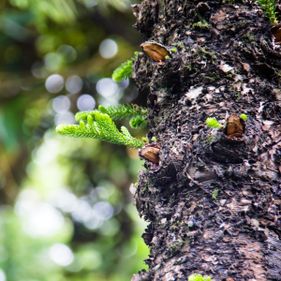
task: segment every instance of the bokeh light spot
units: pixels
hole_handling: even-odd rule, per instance
[[[69,213],[73,212],[77,207],[79,203],[79,199],[72,193],[68,190],[64,188],[63,188],[56,191],[53,196],[52,201],[53,204],[64,212]],[[62,199],[63,197],[63,201]]]
[[[45,86],[48,92],[53,93],[57,93],[61,91],[63,89],[64,85],[64,79],[61,75],[57,74],[52,74],[47,78],[45,82]]]
[[[104,39],[100,44],[99,48],[99,52],[102,57],[106,59],[109,59],[113,57],[117,54],[118,50],[118,46],[116,42],[114,40],[110,39]]]
[[[0,270],[0,281],[6,281],[6,276],[5,272],[1,269]]]
[[[55,118],[55,125],[66,124],[73,124],[75,123],[75,119],[74,114],[68,111],[64,112],[56,114],[54,120]]]
[[[49,255],[50,259],[58,265],[64,267],[69,265],[74,261],[74,257],[73,253],[70,248],[66,245],[65,244],[57,243],[58,244],[54,244],[49,250]]]
[[[129,85],[129,79],[127,78],[123,80],[119,83],[119,86],[124,89],[128,87]]]
[[[68,77],[66,81],[66,88],[69,93],[74,94],[80,92],[82,88],[83,84],[83,82],[81,78],[77,75],[73,75],[73,76]]]
[[[52,107],[55,112],[57,113],[61,113],[65,112],[69,110],[71,105],[70,99],[66,96],[61,95],[53,99],[52,103]]]
[[[77,108],[81,111],[89,111],[93,109],[94,108],[96,104],[95,99],[90,95],[88,94],[84,94],[80,96],[77,101]]]
[[[108,78],[103,78],[99,80],[96,85],[96,89],[99,94],[105,98],[108,98],[113,96],[114,95],[118,94],[119,90],[117,83],[115,83],[112,79]]]
[[[21,192],[15,207],[17,215],[22,218],[23,228],[26,233],[33,237],[50,237],[60,232],[64,227],[64,218],[60,212],[56,210],[53,206],[47,203],[40,202],[39,198],[37,193],[32,190],[26,190]]]
[[[103,220],[107,220],[111,218],[113,214],[114,211],[113,208],[111,204],[105,201],[101,201],[97,203],[96,203],[93,208],[94,212],[97,216]]]

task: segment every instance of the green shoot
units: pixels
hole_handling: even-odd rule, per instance
[[[129,105],[120,105],[120,106],[104,108],[106,107],[99,107],[99,110],[88,112],[80,112],[76,114],[75,118],[79,125],[60,125],[55,129],[59,134],[71,136],[76,137],[86,137],[100,140],[110,142],[115,144],[124,145],[135,148],[139,148],[143,147],[144,143],[142,140],[132,137],[126,127],[121,127],[120,132],[115,124],[113,120],[116,120],[128,117],[132,117],[131,121],[132,120],[137,117],[142,118],[143,122],[147,121],[146,120],[145,109],[137,106]],[[134,126],[137,127],[138,124]],[[137,123],[141,123],[140,121]]]
[[[272,24],[276,24],[278,23],[276,13],[276,0],[257,0],[258,3],[264,12],[265,14],[269,19]]]
[[[205,122],[205,123],[209,128],[218,129],[222,128],[223,127],[216,118],[208,117]]]
[[[193,275],[189,276],[188,281],[213,281],[210,279],[212,278],[208,276],[204,276],[200,274],[191,274]]]
[[[219,190],[220,189],[216,188],[212,191],[211,195],[213,200],[217,200],[219,192]]]
[[[240,113],[240,118],[244,121],[246,122],[248,118],[248,116],[246,114],[242,113],[241,115]]]
[[[176,53],[178,51],[176,47],[173,47],[168,50],[172,53]]]
[[[113,71],[112,75],[112,79],[116,82],[121,82],[121,81],[131,77],[133,69],[133,64],[136,59],[138,55],[138,52],[135,52],[134,56],[126,61],[124,62]]]

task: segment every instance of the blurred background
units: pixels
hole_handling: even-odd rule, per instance
[[[111,78],[112,71],[122,62],[131,57],[138,48],[140,40],[139,36],[132,26],[134,20],[131,12],[129,0],[0,0],[0,219],[0,281],[61,281],[68,280],[123,281],[130,280],[133,273],[145,268],[143,260],[147,258],[149,252],[140,236],[146,225],[139,217],[133,204],[134,183],[137,179],[137,173],[142,167],[142,162],[138,159],[136,151],[92,140],[77,139],[58,136],[54,131],[56,124],[74,123],[74,114],[78,111],[92,110],[99,105],[112,105],[133,102],[139,104],[145,104],[144,98],[139,96],[132,81],[126,80],[117,84]]]

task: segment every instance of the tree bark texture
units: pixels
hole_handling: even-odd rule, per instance
[[[143,280],[186,281],[193,272],[211,276],[215,281],[266,281],[281,280],[281,108],[281,47],[273,42],[270,24],[255,1],[238,1],[234,4],[226,4],[218,0],[203,1],[191,0],[145,0],[140,4],[133,7],[137,28],[144,36],[144,41],[152,40],[177,49],[164,63],[153,62],[149,57],[141,54],[135,64],[134,77],[140,93],[148,96],[149,122],[150,136],[155,136],[160,146],[160,165],[146,162],[146,170],[140,174],[136,196],[136,204],[139,212],[149,223],[143,237],[151,251],[147,262],[149,270],[135,275],[131,280],[138,281]],[[248,114],[244,136],[230,139],[223,130],[210,129],[204,124],[207,117],[215,117],[225,123],[229,114]]]

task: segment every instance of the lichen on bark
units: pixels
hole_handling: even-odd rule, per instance
[[[146,95],[149,113],[149,136],[156,136],[160,146],[160,162],[157,167],[147,162],[145,171],[140,174],[136,196],[136,205],[139,212],[149,223],[143,236],[150,249],[150,257],[146,260],[150,270],[135,275],[132,280],[180,280],[185,281],[193,272],[208,275],[217,281],[225,280],[246,281],[252,280],[265,281],[281,280],[281,92],[280,88],[281,46],[274,44],[270,30],[270,24],[254,1],[237,1],[233,4],[226,4],[218,0],[202,1],[158,0],[146,0],[132,8],[136,17],[136,27],[144,36],[146,40],[152,40],[177,49],[171,58],[160,64],[141,54],[135,64],[134,78],[141,94]],[[248,114],[244,135],[240,138],[231,139],[221,130],[211,130],[205,124],[206,117],[215,117],[224,124],[230,114]],[[212,196],[216,191],[217,197]]]

